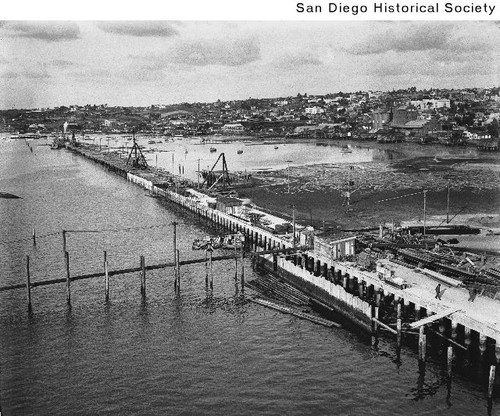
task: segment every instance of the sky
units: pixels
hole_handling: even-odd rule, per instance
[[[491,87],[500,85],[500,30],[498,22],[488,21],[146,21],[10,21],[0,22],[0,108],[35,108],[65,105],[106,104],[113,106],[143,106],[189,102],[208,102],[297,95],[374,90],[390,90],[415,86],[419,89],[441,88]]]

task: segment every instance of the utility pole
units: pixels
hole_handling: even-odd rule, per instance
[[[293,248],[297,247],[296,246],[296,241],[295,236],[296,232],[295,215],[295,207],[292,203],[292,216],[293,234]]]

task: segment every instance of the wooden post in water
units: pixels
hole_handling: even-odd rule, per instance
[[[372,328],[373,342],[376,343],[378,332],[378,324],[376,320],[378,320],[379,316],[379,311],[381,296],[380,289],[377,289],[375,293],[375,306],[373,307],[372,314],[372,318],[375,318],[375,320],[372,320]]]
[[[177,284],[177,291],[180,292],[180,252],[177,248],[176,253],[176,263],[175,268],[176,266]]]
[[[425,361],[426,357],[426,340],[425,329],[425,325],[422,325],[419,329],[419,360],[423,362]]]
[[[451,380],[452,374],[453,355],[453,348],[450,344],[447,349],[447,372],[448,380]]]
[[[26,256],[26,261],[27,261],[26,265],[27,273],[27,278],[26,282],[27,294],[28,307],[30,310],[32,306],[31,299],[31,290],[30,271],[30,261],[29,256]]]
[[[397,321],[396,325],[397,333],[397,349],[399,350],[401,349],[402,337],[402,328],[401,309],[401,301],[397,301]]]
[[[105,301],[108,302],[109,300],[109,279],[108,268],[107,253],[108,252],[104,251],[104,267],[105,287]]]
[[[67,245],[66,232],[67,232],[66,230],[62,230],[63,244],[63,252],[65,253],[67,250]]]
[[[237,238],[235,234],[234,239],[235,248],[234,246],[235,265],[235,275],[234,279],[237,280],[238,267],[238,263],[237,246]],[[239,241],[239,238],[238,239]]]
[[[70,283],[70,275],[69,258],[69,254],[66,250],[65,253],[65,257],[66,277],[66,296],[67,304],[70,305],[71,303]]]
[[[208,258],[208,253],[209,249],[206,249],[205,252],[205,273],[206,271],[205,280],[206,288],[208,288],[209,280],[209,275]]]
[[[371,310],[370,308],[371,314],[371,336],[372,346],[375,346],[377,338],[375,337],[377,336],[376,331],[377,329],[375,319],[375,313],[376,307],[375,305],[371,305]]]
[[[144,299],[146,292],[146,274],[145,257],[141,255],[140,257],[141,277],[141,294]]]
[[[172,221],[173,229],[173,245],[174,265],[174,290],[176,294],[177,292],[177,270],[178,272],[177,263],[177,252],[176,231],[177,233],[176,227],[178,223],[174,221],[173,223]]]
[[[36,231],[34,227],[33,229],[32,237],[33,239],[33,246],[37,247],[36,246]]]
[[[209,254],[209,259],[210,277],[210,290],[213,290],[213,277],[212,260],[212,251],[210,251]]]
[[[372,319],[371,323],[372,325],[372,346],[376,346],[378,343],[378,331],[379,323],[378,325],[379,311],[379,307],[377,306],[373,306],[371,310]]]
[[[244,248],[242,244],[241,249],[241,254],[240,252],[241,258],[241,286],[242,292],[244,289]]]
[[[492,399],[494,386],[496,371],[496,365],[491,365],[490,368],[489,376],[488,391],[488,398],[491,399]]]

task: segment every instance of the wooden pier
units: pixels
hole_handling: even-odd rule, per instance
[[[223,229],[231,233],[241,232],[247,241],[263,250],[254,257],[255,265],[282,277],[289,283],[309,296],[317,303],[345,317],[372,334],[376,343],[379,328],[384,328],[395,336],[398,348],[406,336],[417,336],[405,333],[406,325],[433,315],[440,316],[423,322],[418,334],[419,356],[424,362],[429,340],[433,337],[440,339],[451,347],[476,351],[494,368],[500,360],[500,325],[494,323],[490,315],[485,315],[477,305],[489,303],[485,298],[462,306],[447,295],[452,293],[460,298],[468,297],[464,288],[448,288],[446,301],[437,301],[434,297],[435,278],[421,273],[415,278],[414,288],[406,288],[391,284],[373,273],[361,269],[351,262],[334,257],[327,257],[314,250],[296,250],[293,242],[237,217],[210,207],[194,197],[177,192],[182,180],[185,186],[197,187],[173,175],[149,171],[143,172],[126,168],[95,154],[89,155],[81,149],[71,149],[148,190],[152,195],[168,200]],[[394,263],[391,267],[400,268],[402,273],[417,273]],[[495,371],[491,370],[493,383],[495,383]],[[444,311],[455,310],[451,315]],[[441,335],[435,337],[434,331]],[[292,241],[299,235],[294,234]],[[396,325],[390,323],[394,320]]]

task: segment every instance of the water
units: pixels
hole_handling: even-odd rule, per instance
[[[203,265],[182,266],[181,295],[174,295],[172,270],[148,271],[146,301],[141,301],[137,274],[111,277],[110,303],[104,301],[104,284],[101,278],[72,282],[72,308],[65,306],[65,285],[59,284],[32,289],[33,313],[28,315],[24,289],[0,293],[0,404],[5,415],[227,415],[376,415],[399,414],[426,415],[488,415],[485,388],[456,375],[449,394],[447,387],[444,367],[438,362],[429,362],[424,375],[419,374],[416,353],[403,349],[400,363],[396,361],[395,342],[383,340],[377,350],[346,329],[329,329],[243,301],[240,287],[235,284],[233,261],[214,263],[214,290],[212,295],[205,290]],[[14,193],[23,199],[0,199],[0,285],[24,283],[26,254],[30,256],[32,281],[64,276],[61,230],[114,230],[100,233],[67,233],[72,275],[102,270],[103,250],[107,250],[111,268],[139,266],[139,255],[144,254],[148,265],[171,259],[172,221],[179,221],[178,232],[182,258],[197,258],[203,254],[189,250],[192,240],[211,231],[193,217],[149,197],[145,191],[85,160],[63,150],[54,151],[33,141],[34,153],[21,141],[0,140],[0,191]],[[31,234],[34,226],[39,236],[36,249],[32,245]],[[247,280],[255,277],[247,262],[244,274]],[[500,403],[495,398],[492,415],[500,408]]]
[[[149,164],[193,180],[197,180],[198,163],[201,170],[212,168],[217,161],[220,154],[224,153],[229,170],[250,172],[258,170],[277,169],[315,164],[346,164],[363,163],[375,161],[384,162],[411,156],[477,156],[478,152],[474,149],[439,146],[425,146],[408,143],[386,145],[373,143],[362,144],[344,141],[318,141],[314,140],[292,141],[275,140],[262,142],[229,137],[229,141],[221,143],[202,142],[202,138],[185,138],[167,141],[158,139],[152,140],[156,143],[149,143],[149,138],[137,137],[137,143],[145,150],[144,155]],[[109,139],[96,137],[87,142],[102,146],[104,150],[121,151],[125,155],[132,145],[132,141],[117,135]],[[216,169],[222,169],[221,161],[219,161]],[[209,150],[216,149],[215,153]]]

